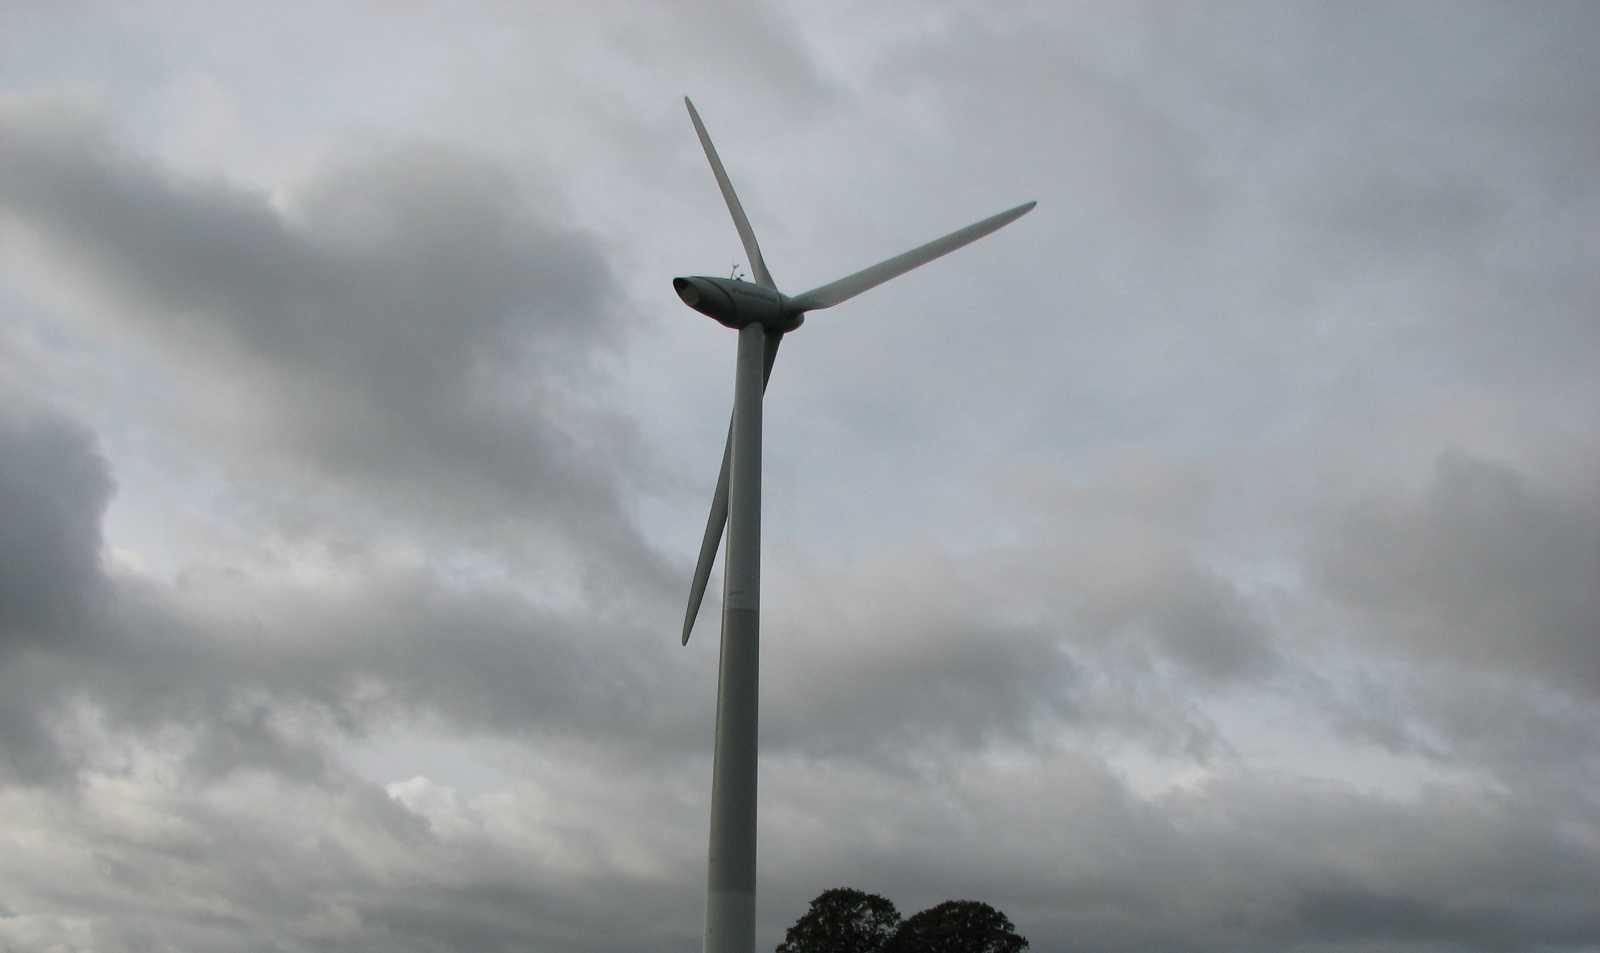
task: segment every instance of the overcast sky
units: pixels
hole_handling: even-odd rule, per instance
[[[810,320],[786,342],[767,400],[758,946],[769,949],[821,889],[846,884],[890,896],[904,913],[967,896],[1002,908],[1038,951],[1596,951],[1600,941],[1600,9],[1591,3],[620,4],[16,4],[0,12],[0,949],[11,951],[695,951],[702,931],[719,587],[686,649],[678,628],[731,407],[735,335],[677,301],[672,276],[727,273],[744,257],[681,102],[695,97],[782,287],[796,293],[1027,199],[1039,208],[991,238]]]

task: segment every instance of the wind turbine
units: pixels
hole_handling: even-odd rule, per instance
[[[701,276],[675,278],[672,286],[686,305],[739,332],[733,415],[685,615],[682,638],[687,643],[701,604],[725,524],[729,524],[725,572],[710,825],[704,953],[754,953],[755,905],[762,402],[782,337],[802,325],[805,313],[833,306],[991,233],[1034,209],[1035,201],[1019,205],[835,281],[791,297],[778,291],[746,216],[697,110],[686,96],[688,111],[746,252],[754,281]]]

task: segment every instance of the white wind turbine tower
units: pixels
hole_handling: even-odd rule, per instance
[[[682,636],[686,645],[701,603],[725,524],[730,524],[726,558],[710,823],[708,889],[704,946],[705,953],[754,953],[755,904],[762,401],[782,337],[802,325],[805,312],[831,307],[1003,227],[1034,208],[1033,201],[1002,212],[838,280],[792,297],[779,292],[726,172],[693,103],[684,101],[745,249],[754,282],[702,276],[675,278],[672,286],[686,305],[739,332],[733,417],[688,602]]]

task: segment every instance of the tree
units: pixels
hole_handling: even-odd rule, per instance
[[[903,922],[885,949],[885,953],[1018,953],[1028,947],[1028,941],[1017,933],[1006,915],[985,903],[967,900],[945,902],[916,914]]]
[[[846,887],[826,890],[812,901],[808,910],[787,931],[783,942],[776,947],[776,953],[881,953],[895,934],[900,922],[900,916],[893,903],[881,896]]]

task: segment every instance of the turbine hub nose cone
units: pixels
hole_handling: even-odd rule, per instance
[[[686,278],[678,277],[673,280],[673,286],[682,301],[689,307],[698,309],[698,305],[701,299],[700,293],[693,282]]]

